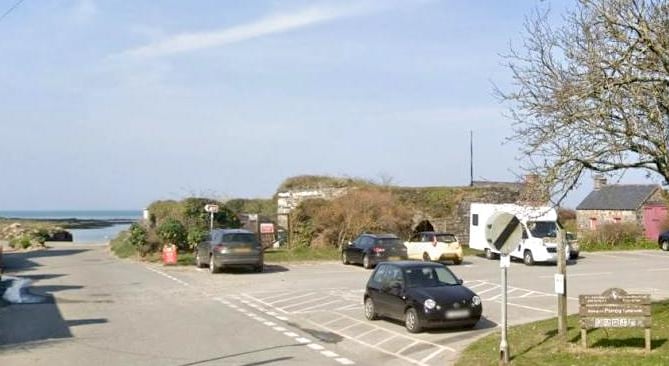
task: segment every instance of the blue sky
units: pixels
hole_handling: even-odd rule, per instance
[[[492,82],[505,88],[510,79],[498,56],[521,37],[523,18],[543,2],[534,0],[504,1],[373,0],[343,1],[178,1],[26,0],[0,22],[0,132],[3,137],[0,147],[0,207],[4,209],[107,209],[143,208],[154,200],[199,195],[220,197],[270,197],[285,178],[303,174],[322,174],[377,179],[391,176],[395,184],[407,186],[466,185],[469,181],[469,130],[475,137],[475,179],[513,181],[519,172],[516,145],[502,143],[510,133],[510,121],[501,116],[504,109],[492,94]],[[572,195],[566,203],[574,207],[592,186],[586,181],[582,190]],[[550,5],[558,15],[570,2],[552,1]],[[11,7],[16,1],[0,0],[0,13]]]

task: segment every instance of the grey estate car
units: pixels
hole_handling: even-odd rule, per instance
[[[258,239],[256,234],[250,231],[241,229],[213,229],[204,241],[198,244],[196,251],[196,267],[203,267],[208,265],[210,273],[215,273],[226,267],[239,266],[249,266],[253,268],[255,272],[262,272],[264,265],[264,258],[263,249]]]

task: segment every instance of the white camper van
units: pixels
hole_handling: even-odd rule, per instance
[[[511,258],[522,259],[526,265],[532,265],[536,262],[557,262],[557,245],[559,241],[558,233],[557,212],[552,206],[525,206],[514,204],[496,204],[472,203],[470,209],[470,233],[469,244],[470,248],[484,251],[487,259],[496,259],[500,254],[487,240],[485,231],[488,219],[496,212],[507,212],[513,214],[520,220],[522,229],[522,239],[510,254]],[[569,250],[567,246],[566,258],[569,258]]]

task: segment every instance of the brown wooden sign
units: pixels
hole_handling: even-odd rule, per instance
[[[587,330],[597,328],[625,328],[634,327],[646,329],[646,350],[650,352],[650,329],[652,324],[651,317],[651,300],[649,294],[628,294],[625,290],[617,288],[611,288],[598,295],[580,295],[579,300],[580,306],[579,310],[582,341],[583,346],[587,348]]]

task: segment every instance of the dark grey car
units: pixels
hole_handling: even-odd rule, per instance
[[[203,267],[208,265],[211,273],[215,273],[226,267],[237,266],[250,266],[257,272],[262,272],[264,265],[264,256],[263,249],[258,239],[256,234],[250,231],[241,229],[214,229],[203,242],[199,243],[196,249],[196,266]]]

